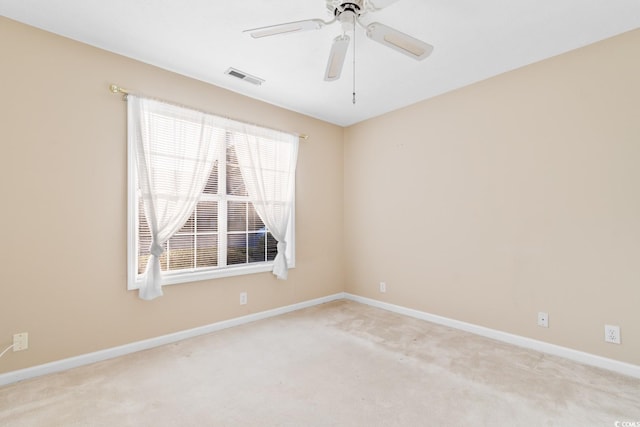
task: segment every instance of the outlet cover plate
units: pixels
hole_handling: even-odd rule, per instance
[[[28,334],[29,333],[25,332],[24,333],[20,333],[16,334],[13,335],[13,352],[27,350],[29,346],[28,339]]]
[[[615,325],[605,325],[605,342],[616,344],[621,344],[621,339],[620,330],[619,326]]]
[[[548,322],[549,320],[548,313],[544,312],[539,312],[538,315],[538,320],[537,322],[538,326],[548,328]]]
[[[247,292],[241,292],[240,295],[240,305],[246,305],[248,299]]]

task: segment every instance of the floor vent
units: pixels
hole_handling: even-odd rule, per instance
[[[265,80],[233,68],[230,68],[226,70],[225,74],[241,79],[255,85],[261,85]]]

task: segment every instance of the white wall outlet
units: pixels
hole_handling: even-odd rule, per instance
[[[382,293],[386,293],[387,288],[386,287],[386,283],[384,282],[380,282],[379,285],[379,291]]]
[[[25,332],[24,333],[20,333],[16,334],[13,335],[13,350],[14,352],[18,351],[27,350],[29,345],[28,344],[28,334],[29,333]]]
[[[548,328],[548,324],[549,318],[548,313],[544,312],[538,312],[538,318],[537,322],[538,326]]]
[[[621,339],[620,330],[619,326],[613,325],[605,325],[605,342],[607,342],[617,344],[621,344]]]
[[[247,292],[241,292],[240,295],[240,305],[246,305],[248,300]]]

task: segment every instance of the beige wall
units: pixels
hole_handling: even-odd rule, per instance
[[[640,362],[640,45],[640,29],[462,89],[350,127],[345,131],[345,250],[348,255],[346,288],[349,292],[635,364]],[[622,345],[605,344],[603,340],[605,322],[621,326]],[[537,311],[548,311],[551,325],[547,330],[536,326]],[[387,281],[387,294],[378,293],[378,282]]]
[[[10,344],[13,333],[29,331],[30,350],[18,353],[8,352],[0,361],[0,373],[90,352],[340,292],[344,289],[343,237],[341,227],[343,220],[343,129],[206,84],[28,27],[0,17],[0,140],[1,222],[0,266],[0,351]],[[291,271],[287,281],[279,281],[268,273],[165,287],[165,297],[149,302],[138,299],[137,292],[126,291],[126,104],[107,90],[110,82],[148,94],[222,115],[289,131],[309,133],[310,139],[300,145],[297,179],[297,268]],[[238,303],[239,291],[248,291],[249,303],[241,308]]]

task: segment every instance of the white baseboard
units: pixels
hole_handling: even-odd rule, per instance
[[[345,293],[344,298],[350,300],[419,319],[468,332],[518,346],[565,358],[571,360],[588,365],[608,370],[640,379],[640,366],[618,361],[556,345],[484,327],[400,306],[351,294]]]
[[[0,386],[11,384],[23,380],[54,373],[129,354],[217,331],[276,316],[328,302],[345,298],[344,293],[340,293],[295,304],[231,319],[191,329],[157,337],[120,346],[36,366],[0,374]]]
[[[70,369],[183,340],[225,329],[276,316],[332,301],[346,299],[386,310],[476,334],[507,343],[561,357],[588,365],[609,370],[640,379],[640,366],[630,364],[575,350],[492,329],[376,300],[347,293],[338,293],[324,297],[244,316],[162,336],[57,361],[20,370],[0,374],[0,386],[11,384],[19,381]]]

